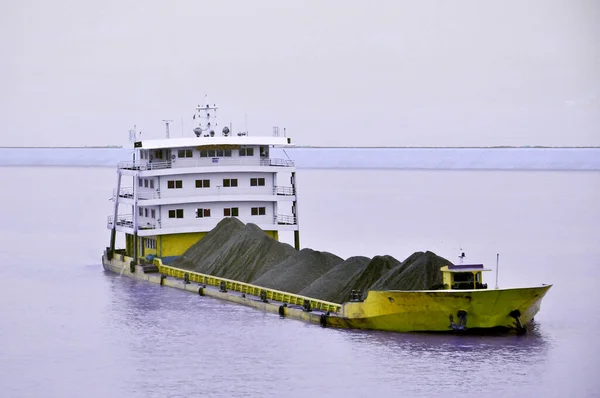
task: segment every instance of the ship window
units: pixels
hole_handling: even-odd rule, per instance
[[[174,210],[169,210],[169,218],[183,218],[183,209],[176,209]]]
[[[151,185],[149,185],[152,190],[154,187],[154,180],[150,180],[149,183]]]
[[[208,150],[208,157],[215,157],[216,155],[216,151],[214,150]]]
[[[161,150],[156,150],[155,153],[155,157],[158,159],[163,159],[163,155]]]
[[[200,157],[208,157],[208,151],[206,150],[201,150],[200,153]]]
[[[139,208],[139,216],[143,216],[143,209],[141,208]]]
[[[143,179],[139,179],[138,182],[139,180],[139,187],[143,187]]]
[[[224,216],[227,217],[234,216],[232,217],[237,217],[239,214],[239,209],[236,207],[232,207],[234,208],[224,208]]]
[[[264,207],[254,207],[252,208],[251,209],[251,215],[255,216],[258,215],[265,215],[266,213],[266,208]]]
[[[178,150],[178,157],[181,158],[192,158],[193,156],[193,151],[190,149],[186,149],[188,150]]]
[[[224,151],[222,149],[218,149],[217,151],[216,149],[216,156],[219,157],[224,157]]]
[[[454,273],[454,281],[457,282],[473,282],[473,274],[469,272],[465,272],[463,273]]]
[[[250,180],[251,186],[265,186],[265,178],[251,178]]]
[[[170,189],[181,189],[182,187],[182,180],[169,180],[167,183],[167,188]]]
[[[196,188],[209,188],[210,186],[210,180],[195,180]]]
[[[236,179],[223,179],[223,187],[237,187],[238,185],[238,180]]]
[[[225,149],[224,152],[224,156],[227,157],[231,157],[232,155],[232,150],[230,149]]]
[[[239,149],[239,156],[253,156],[254,150],[255,149],[251,147],[247,148],[243,147]]]
[[[151,212],[151,216],[153,219],[156,218],[156,213],[155,209],[152,209]]]
[[[144,179],[144,187],[147,188],[148,188],[149,184],[148,180],[146,179]]]
[[[148,210],[146,207],[144,210],[144,216],[147,217],[148,217]]]
[[[196,212],[196,217],[199,218],[210,217],[210,209],[206,209],[199,208]]]

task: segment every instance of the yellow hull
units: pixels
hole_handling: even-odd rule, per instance
[[[520,314],[520,321],[523,327],[531,321],[540,308],[541,300],[552,285],[544,285],[539,287],[499,289],[459,290],[414,291],[370,291],[363,302],[344,302],[339,316],[332,316],[327,319],[327,324],[338,327],[406,332],[415,331],[452,331],[450,314],[457,323],[460,310],[466,312],[465,329],[517,329],[517,320],[509,314],[516,309]]]
[[[163,265],[158,261],[160,273],[144,274],[140,265],[130,268],[131,258],[122,255],[109,259],[104,255],[102,260],[105,270],[119,274],[193,292],[252,307],[269,312],[278,313],[283,316],[307,321],[331,327],[366,329],[400,332],[443,332],[454,331],[448,316],[452,315],[457,322],[459,311],[467,312],[465,330],[478,330],[499,328],[506,329],[517,329],[516,320],[508,314],[519,309],[520,315],[519,319],[523,328],[539,310],[542,299],[552,285],[527,288],[462,290],[408,291],[369,291],[364,302],[348,302],[341,304],[330,303],[229,280],[200,274]],[[312,311],[303,311],[301,304],[305,299],[311,301]],[[268,300],[262,301],[258,298],[259,291],[265,291]],[[226,282],[226,292],[219,291],[216,287]],[[188,282],[183,282],[187,274]]]

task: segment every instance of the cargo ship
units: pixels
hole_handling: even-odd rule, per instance
[[[110,231],[110,243],[103,253],[102,262],[105,270],[166,286],[183,289],[202,296],[209,296],[329,327],[366,329],[399,332],[449,332],[460,333],[494,331],[513,331],[523,333],[540,308],[541,302],[551,285],[517,288],[489,288],[483,281],[483,272],[490,271],[481,264],[451,264],[440,268],[443,284],[434,290],[370,290],[366,292],[353,291],[342,304],[172,266],[172,262],[205,237],[223,220],[233,218],[257,226],[270,238],[278,240],[283,233],[293,234],[294,248],[300,251],[296,166],[284,150],[294,146],[290,137],[275,127],[271,136],[250,136],[247,131],[233,133],[232,125],[218,128],[217,105],[203,104],[197,106],[193,119],[198,123],[188,138],[170,138],[168,122],[165,139],[140,140],[136,131],[129,131],[133,147],[132,160],[117,163],[117,186],[113,193],[114,211],[107,219],[107,226]],[[125,248],[116,248],[117,232],[124,235]],[[284,157],[274,157],[275,151]]]

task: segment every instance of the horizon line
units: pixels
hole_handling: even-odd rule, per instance
[[[329,148],[334,149],[418,149],[533,149],[598,149],[600,146],[556,146],[534,145],[513,146],[509,145],[477,146],[366,146],[354,145],[350,146],[316,145],[297,145],[291,148],[304,148],[325,149]],[[104,146],[0,146],[0,149],[129,149],[133,150],[135,148],[130,148],[119,145],[108,145]]]

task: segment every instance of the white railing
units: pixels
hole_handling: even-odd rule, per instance
[[[209,188],[177,189],[169,189],[161,191],[154,190],[150,191],[140,189],[138,193],[138,199],[143,200],[149,200],[186,197],[218,195],[267,195],[292,196],[296,193],[293,187],[276,186],[271,189],[267,187],[253,187],[249,188],[227,187],[222,187],[217,186]],[[119,197],[132,199],[134,196],[134,191],[133,187],[129,187],[120,189]],[[116,194],[116,188],[113,191],[113,198]]]
[[[212,217],[210,218],[187,219],[177,220],[170,220],[161,224],[160,221],[151,220],[156,222],[154,224],[140,220],[139,229],[152,229],[171,228],[197,226],[214,226],[222,218]],[[296,225],[297,221],[296,216],[282,215],[278,215],[270,219],[268,217],[260,216],[262,217],[238,218],[245,223],[265,224],[282,225]],[[116,225],[131,228],[133,228],[133,218],[132,214],[127,214],[125,215],[118,215]],[[113,217],[109,215],[107,223],[108,228],[110,229],[114,228]]]
[[[116,225],[124,227],[133,228],[133,214],[126,214],[117,216],[117,221]],[[155,223],[151,223],[147,221],[147,218],[140,217],[140,221],[138,225],[139,229],[156,229],[156,220],[151,220]],[[110,230],[114,227],[113,216],[108,216],[107,222],[107,226]]]
[[[124,198],[133,198],[134,196],[134,188],[132,187],[127,187],[125,188],[121,188],[119,192],[119,197]],[[117,188],[113,189],[113,197],[115,197],[117,193]]]
[[[297,219],[295,216],[283,215],[278,215],[274,217],[274,222],[275,224],[284,225],[296,225],[297,223]]]
[[[156,170],[176,168],[185,168],[223,166],[265,166],[294,167],[294,160],[273,158],[269,159],[264,159],[253,157],[243,157],[239,158],[204,158],[200,160],[194,160],[180,159],[172,161],[148,162],[143,161],[131,162],[118,162],[119,169],[144,171],[151,170]]]
[[[275,188],[274,186],[274,194],[276,195],[291,196],[295,195],[295,188],[291,187],[280,186],[276,186]]]
[[[116,225],[121,226],[129,227],[132,228],[133,226],[133,215],[131,214],[122,214],[117,216],[117,220]],[[114,226],[114,220],[113,216],[108,216],[107,223],[108,228],[112,229]]]

